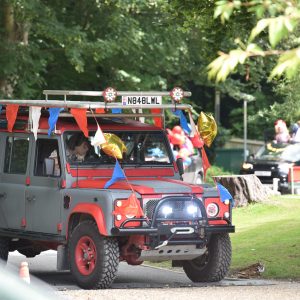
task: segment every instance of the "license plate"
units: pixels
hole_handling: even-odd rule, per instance
[[[270,176],[271,176],[271,171],[255,171],[254,174],[258,176],[267,176],[265,177]]]
[[[161,105],[162,103],[162,96],[122,96],[122,103],[124,106],[129,105]]]

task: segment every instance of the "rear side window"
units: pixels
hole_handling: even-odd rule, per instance
[[[8,137],[6,141],[5,159],[4,168],[4,173],[21,174],[26,174],[28,156],[29,144],[29,138],[13,137]]]

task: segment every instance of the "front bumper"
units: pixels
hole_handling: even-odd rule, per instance
[[[110,233],[114,236],[123,236],[142,235],[147,237],[148,246],[153,249],[158,247],[164,243],[168,245],[197,245],[197,247],[202,248],[207,245],[209,238],[212,234],[225,233],[230,233],[235,232],[235,228],[231,223],[231,219],[217,218],[208,218],[206,212],[204,205],[201,200],[192,196],[171,196],[161,199],[155,208],[151,219],[145,218],[138,218],[128,219],[123,222],[120,227],[113,227]],[[159,218],[159,210],[165,203],[170,201],[170,199],[176,201],[191,201],[191,199],[197,203],[201,212],[201,217],[180,218],[172,219]],[[217,221],[219,220],[226,221],[227,224],[217,225],[210,225],[208,221]],[[136,223],[140,221],[140,226],[136,227],[129,227],[132,222]]]

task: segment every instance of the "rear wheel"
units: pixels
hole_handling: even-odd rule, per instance
[[[0,259],[6,264],[8,259],[9,247],[9,239],[4,237],[0,237]]]
[[[116,277],[119,261],[119,250],[117,241],[115,239],[101,236],[96,225],[93,221],[88,220],[83,222],[76,226],[71,235],[69,243],[69,249],[71,273],[80,287],[86,289],[108,288],[112,283]]]
[[[231,261],[231,244],[230,239],[228,233],[224,234],[216,234],[212,236],[208,246],[207,252],[202,256],[192,260],[183,262],[183,268],[187,276],[194,282],[214,282],[222,280],[228,272]]]

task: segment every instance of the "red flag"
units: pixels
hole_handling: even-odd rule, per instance
[[[154,123],[156,127],[162,128],[163,126],[162,118],[160,117],[154,117],[153,120],[154,118]],[[157,114],[161,113],[161,109],[151,109],[151,113],[156,114]]]
[[[104,114],[105,112],[104,108],[96,108],[95,113],[100,114]]]
[[[204,181],[206,177],[206,173],[207,171],[210,167],[211,166],[205,151],[204,147],[201,148],[202,161],[204,172]]]
[[[75,108],[71,108],[71,113],[74,117],[79,127],[86,137],[88,137],[87,119],[86,110],[87,109]]]
[[[19,105],[15,104],[8,104],[6,107],[6,113],[7,123],[8,121],[7,127],[9,132],[12,132],[12,130],[16,120],[17,114],[19,107]]]
[[[136,196],[134,192],[132,192],[132,193],[126,201],[122,201],[123,203],[124,204],[120,207],[118,207],[114,214],[120,214],[126,217],[126,218],[141,217],[144,215],[143,211],[140,205],[140,203]]]

